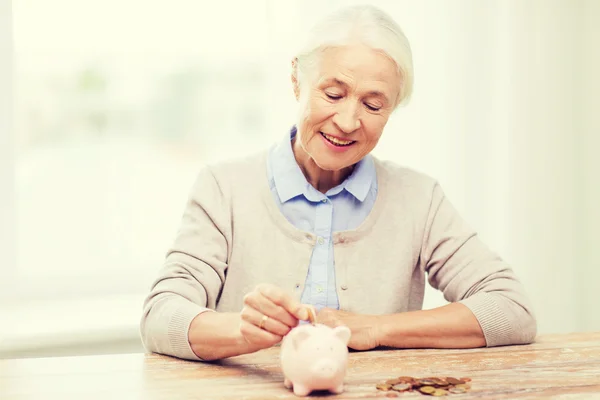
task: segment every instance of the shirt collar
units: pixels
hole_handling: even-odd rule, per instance
[[[292,146],[292,140],[296,135],[298,129],[294,126],[282,142],[277,145],[271,155],[272,173],[276,189],[281,202],[284,203],[297,196],[304,195],[309,201],[321,201],[314,196],[315,189],[311,187],[301,170],[294,156]],[[326,195],[335,195],[345,189],[357,199],[361,202],[365,200],[376,177],[376,172],[374,162],[371,155],[366,155],[361,161],[357,163],[352,173],[344,182],[328,191]]]
[[[369,154],[357,163],[353,172],[346,180],[345,189],[361,202],[363,202],[366,198],[376,177],[376,171],[374,162],[372,156]]]

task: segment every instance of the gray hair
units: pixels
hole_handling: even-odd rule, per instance
[[[306,42],[297,56],[298,79],[301,84],[303,79],[314,67],[318,60],[317,54],[328,47],[340,46],[359,42],[377,50],[381,51],[394,61],[397,66],[401,79],[398,98],[395,106],[407,102],[412,93],[414,76],[411,49],[408,40],[399,26],[389,15],[380,9],[369,5],[362,5],[343,8],[321,19],[310,31]]]

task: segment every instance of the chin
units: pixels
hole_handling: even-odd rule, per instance
[[[338,171],[348,167],[351,165],[344,162],[342,160],[327,156],[315,157],[313,159],[318,166],[323,170],[330,171]]]

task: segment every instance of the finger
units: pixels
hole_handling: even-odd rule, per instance
[[[262,329],[280,336],[284,336],[289,332],[291,328],[287,325],[273,318],[268,317],[266,320],[263,324]],[[242,319],[260,328],[260,325],[265,314],[262,314],[253,308],[249,307],[245,307],[242,311],[241,316]]]
[[[270,347],[278,343],[282,340],[282,336],[277,335],[259,328],[253,324],[246,321],[242,319],[240,326],[240,331],[245,340],[250,344],[264,348]]]
[[[268,285],[262,285],[257,288],[263,295],[276,305],[281,307],[294,317],[297,319],[307,320],[309,316],[308,311],[305,306],[276,286]]]
[[[246,297],[244,301],[246,305],[256,310],[261,314],[263,314],[288,326],[289,327],[294,327],[298,325],[298,320],[284,308],[274,303],[260,292],[254,292]]]

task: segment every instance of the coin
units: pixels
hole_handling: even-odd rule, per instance
[[[396,384],[391,387],[392,390],[400,392],[408,391],[412,389],[412,385],[408,383],[398,383],[400,384]]]
[[[450,385],[455,385],[465,383],[465,381],[457,379],[453,377],[447,377],[446,380]]]
[[[377,384],[376,387],[378,390],[387,391],[389,391],[392,387],[392,385],[391,384],[383,383],[379,383],[381,384]]]
[[[467,392],[471,389],[471,385],[465,382],[470,382],[472,378],[463,378],[459,379],[452,377],[431,377],[415,378],[408,376],[400,376],[400,377],[387,380],[376,385],[379,391],[378,396],[381,397],[387,393],[392,397],[396,397],[400,391],[402,393],[407,392],[418,391],[423,394],[437,397],[446,396],[449,394],[462,394]]]
[[[309,322],[313,325],[315,324],[317,319],[316,314],[316,313],[313,307],[308,307],[308,318]]]
[[[449,386],[449,382],[446,380],[442,378],[435,378],[433,379],[435,382],[436,386],[445,387],[445,386]]]
[[[420,392],[426,394],[430,394],[436,391],[436,390],[434,387],[430,386],[422,386],[424,387],[420,387],[419,390]]]

